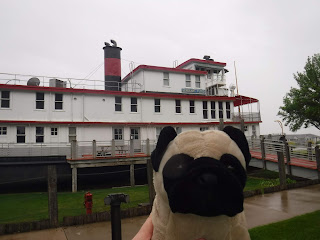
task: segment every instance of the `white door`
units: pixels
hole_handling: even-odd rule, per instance
[[[130,139],[133,140],[134,152],[141,152],[141,147],[140,132],[140,128],[138,127],[134,127],[130,128]]]

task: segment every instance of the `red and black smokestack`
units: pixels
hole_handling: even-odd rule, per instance
[[[121,60],[120,53],[122,49],[118,47],[116,41],[112,40],[111,39],[112,46],[110,46],[110,44],[105,42],[105,47],[103,47],[104,51],[105,65],[105,90],[121,91]]]

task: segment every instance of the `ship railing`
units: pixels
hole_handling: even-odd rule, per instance
[[[286,161],[288,159],[292,161],[297,159],[302,160],[316,161],[315,144],[308,144],[308,146],[299,146],[285,140],[277,140],[261,138],[259,139],[253,138],[249,137],[251,138],[247,138],[252,157],[256,157],[261,158],[263,153],[265,158],[269,158],[267,159],[272,160],[278,161],[277,153],[279,152],[283,153]]]
[[[70,143],[66,143],[61,142],[57,143],[0,143],[0,157],[6,157],[29,156],[56,156],[61,155],[69,157],[71,157],[71,150]]]
[[[206,79],[207,81],[218,82],[225,82],[226,80],[226,76],[221,74],[210,74],[212,75],[207,75]]]
[[[206,77],[205,82],[207,87],[213,86],[218,84],[219,85],[226,85],[226,77],[221,75],[214,75],[209,78],[207,77],[209,76]]]
[[[21,156],[54,156],[61,155],[65,156],[69,159],[89,158],[110,157],[117,157],[140,156],[149,156],[155,147],[157,141],[148,139],[146,140],[128,140],[94,141],[77,141],[75,140],[70,143],[65,142],[53,143],[0,143],[0,157]]]
[[[52,76],[27,75],[20,74],[0,73],[0,84],[17,85],[26,85],[46,87],[56,87],[78,89],[105,90],[105,89],[117,91],[136,92],[141,92],[143,89],[142,85],[138,83],[126,83],[124,84],[120,82],[113,82],[111,81],[106,83],[105,80],[98,80],[83,78],[71,78]]]
[[[234,122],[240,122],[242,118],[245,121],[261,121],[261,117],[260,112],[243,112],[241,113],[234,113],[232,118]]]
[[[156,144],[156,140],[123,140],[119,139],[115,140],[114,139],[110,141],[73,141],[71,144],[71,158],[75,159],[82,158],[89,158],[110,157],[118,157],[141,156],[149,156],[154,149]]]

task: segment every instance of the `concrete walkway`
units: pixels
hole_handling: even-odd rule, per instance
[[[246,197],[244,207],[249,229],[250,228],[283,220],[302,214],[320,210],[320,184],[302,188],[296,189],[247,198]],[[0,236],[0,240],[74,240],[111,240],[111,227],[110,222],[102,222],[98,223],[84,225],[64,228],[53,229],[24,233]],[[131,240],[144,222],[147,216],[139,217],[122,220],[122,240]]]

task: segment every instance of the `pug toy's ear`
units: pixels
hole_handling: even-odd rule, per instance
[[[251,156],[247,140],[243,132],[239,129],[235,128],[231,126],[228,126],[224,128],[223,131],[228,134],[231,139],[236,143],[242,152],[245,158],[246,164],[248,168],[248,166],[251,159]]]
[[[167,126],[162,129],[160,133],[156,147],[156,149],[152,152],[151,157],[152,164],[154,169],[156,172],[158,171],[161,160],[168,145],[177,135],[177,134],[174,128],[170,126]]]

